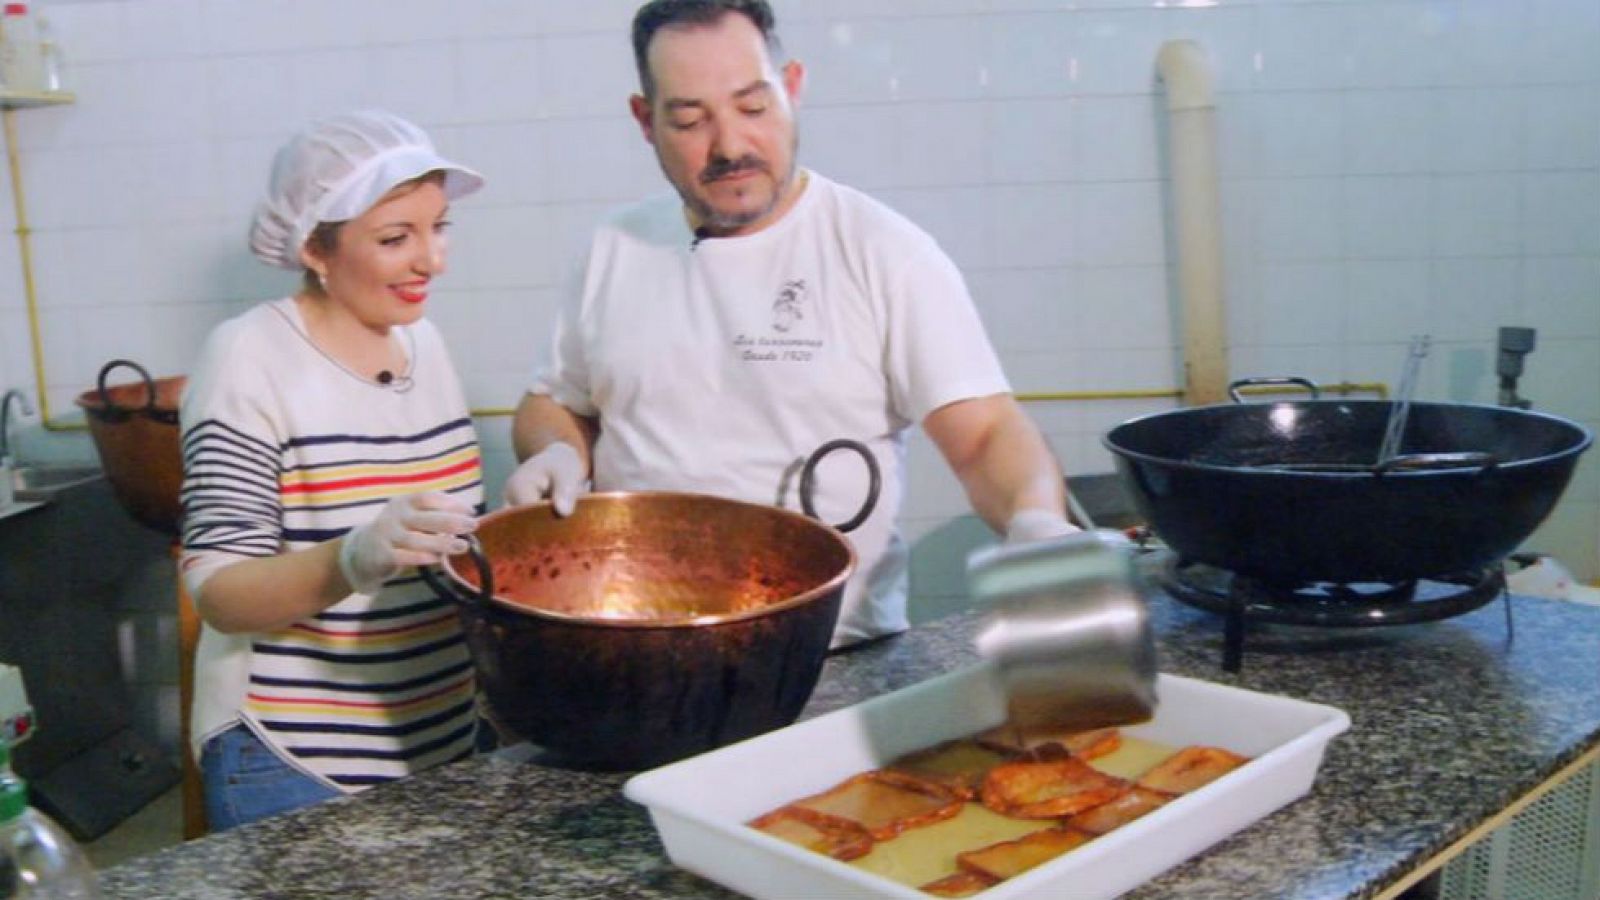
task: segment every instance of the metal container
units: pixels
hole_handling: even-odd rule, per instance
[[[568,517],[558,517],[547,503],[502,510],[480,520],[474,552],[445,559],[442,577],[423,570],[438,591],[460,602],[464,634],[498,724],[551,753],[553,762],[585,768],[638,769],[665,763],[788,725],[800,714],[820,674],[856,554],[840,530],[789,510],[699,494],[663,492],[585,494]],[[873,486],[863,513],[876,502],[876,467],[864,445],[845,443],[867,458]],[[808,487],[814,463],[838,441],[812,455],[802,482]]]
[[[629,779],[623,795],[648,808],[666,854],[676,865],[751,898],[879,898],[883,900],[927,900],[932,895],[745,826],[751,819],[896,758],[992,727],[1004,713],[986,665],[945,674],[755,739]],[[1350,727],[1350,716],[1337,708],[1163,673],[1158,683],[1162,707],[1149,724],[1129,729],[1127,735],[1174,748],[1194,744],[1218,746],[1252,758],[1246,765],[1108,834],[981,891],[982,900],[1108,900],[1136,892],[1143,896],[1198,896],[1168,887],[1185,879],[1166,879],[1160,889],[1135,891],[1142,884],[1306,794],[1316,781],[1330,740]],[[1318,810],[1301,810],[1290,815],[1316,819]]]
[[[1458,404],[1412,403],[1397,459],[1376,462],[1393,406],[1385,401],[1316,400],[1210,406],[1176,410],[1131,420],[1109,431],[1104,440],[1132,497],[1154,531],[1186,561],[1206,563],[1271,583],[1397,581],[1464,572],[1499,562],[1525,539],[1553,509],[1592,438],[1584,427],[1555,416],[1514,409]]]
[[[1008,700],[1008,724],[1022,732],[1065,732],[1131,724],[1151,718],[1155,709],[1156,653],[1145,590],[1129,549],[1112,544],[1092,531],[1047,541],[992,547],[971,556],[967,572],[973,595],[985,618],[975,639],[980,654],[993,662]]]
[[[186,379],[183,375],[153,380],[145,368],[129,360],[113,360],[101,368],[96,389],[82,393],[75,401],[84,411],[103,469],[120,504],[138,523],[173,536],[179,532],[182,514],[180,495],[182,476],[178,405]],[[108,387],[106,378],[121,366],[136,370],[142,381]]]

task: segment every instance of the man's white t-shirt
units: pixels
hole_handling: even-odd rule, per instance
[[[783,219],[753,235],[695,240],[677,195],[662,196],[620,211],[599,226],[557,323],[551,356],[530,389],[601,423],[593,458],[595,490],[688,490],[799,510],[799,467],[818,446],[837,438],[852,438],[869,446],[883,474],[881,498],[867,522],[850,534],[860,561],[846,592],[834,643],[840,645],[906,629],[906,547],[894,524],[904,495],[905,429],[946,404],[1010,390],[958,270],[930,236],[902,216],[861,193],[810,172],[802,194]],[[852,518],[867,494],[867,468],[853,453],[835,452],[817,469],[817,512],[832,525]]]

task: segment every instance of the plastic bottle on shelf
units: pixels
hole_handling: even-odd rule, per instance
[[[101,895],[95,873],[84,852],[60,826],[44,814],[29,807],[26,783],[10,770],[9,745],[0,740],[0,900],[100,900]]]
[[[45,90],[45,68],[38,23],[26,2],[4,2],[0,22],[0,83],[7,91],[15,93],[35,93]]]
[[[46,92],[58,92],[64,90],[63,62],[60,46],[48,19],[41,15],[35,15],[35,30],[38,41],[40,61],[39,78],[39,88]]]

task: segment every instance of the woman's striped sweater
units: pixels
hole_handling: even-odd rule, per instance
[[[399,391],[359,379],[324,356],[308,340],[292,299],[257,306],[213,331],[182,401],[185,506],[183,567],[191,585],[231,562],[301,549],[335,538],[373,518],[392,495],[437,490],[457,495],[482,511],[480,451],[458,378],[436,330],[424,320],[401,330],[411,350],[411,389]],[[272,633],[226,635],[204,627],[197,657],[193,729],[195,754],[206,738],[242,720],[289,763],[343,790],[354,790],[469,755],[476,721],[473,672],[451,601],[435,596],[414,570],[406,570],[372,596],[353,594],[319,614]]]

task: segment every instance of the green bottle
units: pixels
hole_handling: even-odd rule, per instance
[[[9,746],[0,739],[0,900],[99,900],[101,895],[93,868],[84,852],[60,826],[43,813],[29,807],[26,782],[11,771]]]

